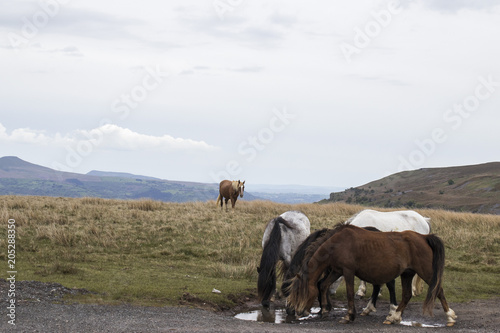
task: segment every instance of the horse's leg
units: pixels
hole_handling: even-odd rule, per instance
[[[328,278],[330,274],[330,270],[327,270],[324,274],[324,275],[317,283],[317,287],[319,292],[318,295],[318,300],[320,308],[320,310],[319,314],[322,315],[325,313],[329,312],[331,309],[331,305],[327,292],[328,286],[327,288],[323,287],[325,286],[325,281],[329,279]]]
[[[360,284],[358,290],[356,293],[356,296],[360,298],[364,297],[366,294],[366,282],[362,280],[361,279]]]
[[[363,310],[361,314],[361,316],[365,316],[372,312],[376,312],[376,303],[381,287],[380,285],[373,285],[373,291],[369,301],[367,305]]]
[[[444,311],[447,317],[447,326],[449,327],[454,326],[455,322],[456,322],[457,316],[454,311],[450,308],[449,307],[445,297],[443,289],[441,288],[437,296],[438,297],[440,301]]]
[[[372,312],[376,312],[376,302],[378,298],[380,292],[381,286],[375,285],[373,287],[373,292],[371,296],[370,300],[367,305],[363,310],[361,314],[363,316],[367,315]],[[396,312],[397,307],[397,303],[395,291],[395,279],[385,284],[389,290],[390,300],[390,307],[389,316]]]
[[[409,272],[405,272],[401,275],[402,293],[402,299],[400,303],[395,312],[386,317],[384,324],[392,324],[401,322],[402,318],[402,314],[412,296],[412,291],[411,286],[413,277],[416,273],[411,271]]]
[[[390,299],[390,308],[389,315],[393,314],[396,310],[398,305],[397,302],[395,290],[395,280],[389,281],[391,282],[386,283],[386,285],[389,291]]]
[[[338,322],[345,324],[354,321],[356,312],[355,313],[354,294],[354,272],[344,269],[343,275],[344,277],[346,288],[347,299],[348,303],[348,314]]]
[[[228,210],[228,204],[229,198],[228,198],[226,200],[225,198],[226,209],[226,213]]]
[[[318,282],[318,287],[319,291],[318,300],[321,308],[320,313],[322,315],[331,311],[332,307],[329,295],[328,296],[329,287],[332,283],[334,281],[338,280],[340,276],[339,274],[334,274],[329,268],[325,273],[325,277]]]

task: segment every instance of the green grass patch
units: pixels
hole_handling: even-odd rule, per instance
[[[97,294],[74,296],[75,301],[114,304],[124,302],[145,305],[187,305],[200,306],[205,302],[219,308],[235,306],[235,295],[255,294],[257,282],[257,266],[260,260],[262,235],[268,221],[287,210],[301,210],[310,218],[312,229],[331,227],[361,210],[360,206],[341,204],[317,205],[285,205],[266,202],[238,202],[235,211],[222,212],[215,206],[215,202],[178,204],[152,201],[127,201],[86,198],[82,199],[4,196],[0,208],[3,222],[0,226],[0,248],[7,249],[7,219],[16,219],[16,267],[19,280],[34,280],[59,283],[70,288],[84,288]],[[444,240],[447,254],[444,287],[449,302],[463,302],[474,299],[497,297],[500,286],[498,280],[500,256],[500,217],[496,216],[446,212],[426,209],[422,214],[431,217],[433,230]],[[345,288],[341,285],[335,299],[345,300]],[[6,251],[1,251],[0,261],[6,262]],[[214,288],[220,290],[220,294],[211,292]],[[397,290],[400,299],[400,286],[398,281]],[[4,269],[0,277],[6,277]]]

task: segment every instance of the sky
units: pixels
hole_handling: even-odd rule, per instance
[[[33,163],[63,171],[86,173],[92,170],[126,172],[166,179],[214,183],[224,179],[246,179],[247,191],[252,184],[293,184],[342,187],[358,186],[399,171],[499,161],[500,123],[500,1],[430,1],[277,1],[243,0],[171,1],[13,0],[0,3],[0,156],[16,156]]]

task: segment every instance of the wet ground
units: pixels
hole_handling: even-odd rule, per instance
[[[323,316],[319,315],[320,307],[312,307],[311,314],[305,317],[298,318],[286,314],[282,301],[278,300],[268,309],[262,307],[257,304],[249,303],[249,308],[235,314],[234,318],[241,320],[266,323],[282,324],[289,327],[295,325],[330,322],[334,325],[346,326],[338,322],[346,315],[347,311],[345,302],[339,301],[334,301],[334,306],[331,312]],[[446,318],[440,306],[436,305],[434,317],[426,316],[422,315],[421,303],[410,304],[403,316],[403,320],[400,324],[392,326],[401,328],[408,327],[433,328],[440,328],[446,326]],[[382,300],[378,302],[377,312],[373,313],[368,316],[357,316],[355,321],[347,326],[356,325],[360,325],[365,326],[366,324],[378,326],[382,324],[389,311],[389,303]],[[356,305],[357,313],[361,312],[362,308],[366,304],[366,300],[357,300]],[[387,324],[381,327],[388,327]],[[420,311],[417,307],[420,306]]]
[[[53,303],[60,302],[63,295],[69,293],[80,293],[85,291],[65,288],[57,284],[49,284],[33,281],[19,282],[16,309],[16,326],[8,324],[4,306],[0,311],[0,332],[177,332],[329,332],[333,331],[352,332],[452,332],[456,333],[467,332],[500,332],[500,297],[492,300],[477,300],[464,303],[450,304],[458,316],[457,323],[453,328],[442,327],[446,322],[446,317],[436,302],[435,317],[422,316],[422,303],[411,302],[403,315],[406,324],[390,325],[382,324],[389,310],[389,304],[382,300],[377,304],[378,311],[367,317],[358,316],[354,323],[345,325],[337,323],[345,314],[345,301],[334,301],[333,306],[337,309],[326,316],[320,317],[313,316],[305,320],[293,320],[289,323],[279,323],[237,319],[235,315],[242,312],[258,311],[260,307],[252,296],[241,296],[238,308],[222,311],[193,308],[200,305],[194,303],[181,307],[148,307],[125,304],[115,306],[107,305]],[[6,281],[0,279],[0,297],[4,302],[6,295]],[[277,307],[269,318],[279,318],[281,305],[279,301],[272,305]],[[359,314],[366,301],[357,299],[356,308]]]
[[[239,313],[233,317],[237,319],[257,322],[281,324],[291,324],[303,321],[320,320],[322,316],[319,314],[320,308],[316,307],[311,309],[311,314],[305,317],[297,318],[294,316],[287,315],[285,308],[277,308],[271,307],[270,309],[262,308],[250,311]],[[445,323],[432,322],[432,320],[418,321],[409,319],[401,321],[400,325],[404,326],[408,326],[430,328],[444,327]],[[332,312],[340,318],[347,312],[347,308],[333,308]]]

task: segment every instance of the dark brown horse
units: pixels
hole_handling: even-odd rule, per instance
[[[244,193],[244,187],[245,181],[241,182],[240,180],[236,181],[224,180],[220,182],[219,189],[219,195],[217,199],[217,206],[220,200],[221,211],[223,207],[223,200],[225,200],[226,206],[226,212],[228,209],[227,205],[229,200],[231,200],[232,208],[234,208],[237,200],[238,196],[243,197]]]
[[[292,281],[304,264],[308,262],[316,250],[338,230],[335,229],[321,229],[310,234],[297,250],[294,255],[288,269],[285,273],[281,289],[284,296],[289,297],[289,288]],[[330,270],[328,269],[323,273],[323,277],[318,282],[318,287],[319,293],[318,300],[320,308],[319,314],[322,315],[329,312],[332,308],[329,295],[329,287],[332,281],[329,281],[330,276]],[[379,294],[381,286],[374,285],[372,294],[369,302],[367,306],[363,311],[361,315],[363,316],[376,311],[376,304]],[[390,305],[391,313],[396,311],[397,303],[395,293],[395,279],[386,284],[389,290],[390,298]],[[296,311],[287,304],[286,309],[287,314],[292,316]],[[381,232],[373,227],[364,227],[364,229],[376,232]]]
[[[327,269],[330,275],[327,284],[344,275],[348,302],[348,314],[342,319],[342,323],[352,322],[355,318],[354,295],[354,276],[375,285],[383,285],[401,275],[402,291],[402,299],[395,313],[389,315],[384,323],[388,324],[401,322],[402,314],[412,296],[411,283],[416,273],[429,285],[427,296],[424,302],[424,312],[431,314],[436,296],[440,300],[447,317],[447,326],[453,326],[457,317],[452,309],[447,304],[442,286],[442,281],[444,266],[444,245],[440,238],[432,234],[424,235],[412,231],[394,232],[374,232],[350,225],[340,225],[335,228],[335,232],[318,248],[293,279],[289,289],[290,294],[287,300],[290,305],[300,314],[311,307],[318,294],[318,281]]]

